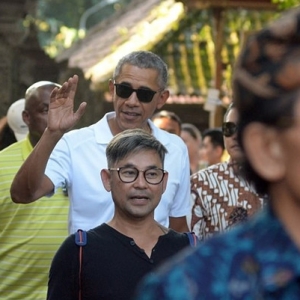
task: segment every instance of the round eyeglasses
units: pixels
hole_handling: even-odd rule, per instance
[[[237,131],[238,127],[238,125],[233,122],[225,122],[224,124],[223,122],[222,128],[222,132],[225,137],[230,137],[234,135]]]
[[[142,172],[147,183],[154,185],[161,183],[163,179],[166,172],[165,170],[158,168],[154,168],[148,169],[144,171],[138,170],[137,168],[133,167],[122,167],[118,168],[109,168],[110,171],[117,171],[120,179],[123,183],[131,183],[135,181],[138,177],[140,172]]]

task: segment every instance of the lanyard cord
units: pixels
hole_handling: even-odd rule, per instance
[[[83,252],[83,246],[85,246],[87,242],[87,235],[86,231],[79,229],[75,234],[75,242],[79,247],[79,279],[78,286],[79,284],[79,300],[83,299],[82,298],[82,270]]]
[[[82,298],[82,282],[81,278],[82,268],[82,254],[83,250],[82,245],[80,245],[79,250],[79,300],[83,299]],[[79,240],[81,244],[82,242],[82,231],[79,231]]]

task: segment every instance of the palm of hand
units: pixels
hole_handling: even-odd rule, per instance
[[[75,75],[63,84],[61,88],[55,88],[51,93],[49,109],[48,116],[48,126],[49,130],[65,132],[69,130],[73,127],[83,114],[85,109],[86,103],[82,103],[76,112],[74,114],[74,100],[75,94],[77,87],[78,77]]]

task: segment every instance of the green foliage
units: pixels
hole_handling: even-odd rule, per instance
[[[31,15],[27,17],[24,22],[24,26],[29,26],[29,23],[33,21],[36,25],[39,31],[39,36],[40,44],[51,57],[55,56],[62,50],[69,47],[75,41],[79,38],[79,27],[80,19],[86,10],[102,2],[104,5],[108,0],[39,0],[37,15],[34,19]],[[87,20],[85,26],[87,30],[111,15],[116,11],[122,8],[131,2],[131,0],[119,0],[117,3],[105,5],[98,11],[91,15]],[[287,9],[300,4],[300,0],[272,0],[281,9]],[[191,22],[195,22],[194,18]],[[202,34],[206,34],[203,30]]]
[[[300,4],[300,0],[272,0],[273,3],[277,4],[279,8],[283,10],[288,9],[292,7],[298,6]]]
[[[215,86],[216,70],[216,58],[215,53],[216,47],[215,24],[212,10],[195,10],[187,13],[176,28],[164,36],[164,39],[157,43],[152,50],[157,53],[167,62],[170,72],[170,86],[174,94],[190,94],[205,95],[207,92],[207,88]],[[278,15],[272,11],[266,11],[235,9],[228,9],[224,15],[224,23],[221,30],[222,42],[221,57],[222,93],[227,94],[231,90],[232,70],[237,56],[244,41],[251,32],[261,29],[266,24]]]
[[[174,91],[180,93],[189,93],[204,94],[207,87],[214,85],[215,71],[215,57],[214,30],[213,17],[210,10],[199,11],[195,10],[186,14],[185,18],[181,21],[154,47],[153,51],[158,53],[167,61],[171,71],[170,82],[174,84]],[[82,16],[86,10],[102,2],[103,4],[108,0],[38,0],[38,11],[36,19],[29,15],[23,24],[28,27],[30,22],[34,22],[39,30],[39,37],[41,45],[51,57],[55,57],[60,51],[71,46],[73,42],[79,39],[79,24]],[[238,9],[227,10],[223,31],[224,44],[222,51],[222,65],[223,87],[230,88],[232,68],[241,46],[248,33],[259,29],[273,18],[277,17],[278,13],[270,12],[250,11]],[[120,0],[116,3],[103,6],[86,20],[85,27],[89,29],[131,2],[131,0]],[[272,0],[280,9],[285,10],[300,4],[300,0]]]
[[[24,26],[29,26],[29,23],[33,21],[36,25],[39,31],[39,36],[40,44],[51,57],[56,56],[62,49],[70,47],[71,44],[79,38],[79,26],[81,17],[88,9],[101,2],[104,4],[102,8],[89,16],[85,24],[85,28],[88,29],[97,24],[130,2],[132,0],[119,0],[118,2],[109,4],[106,0],[38,0],[38,6],[37,15],[33,20],[33,16],[28,16],[24,21]]]

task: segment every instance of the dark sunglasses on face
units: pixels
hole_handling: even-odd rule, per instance
[[[141,88],[137,89],[133,89],[133,88],[127,85],[123,84],[119,84],[114,82],[114,86],[116,87],[116,92],[117,96],[118,96],[125,99],[129,98],[133,92],[136,92],[137,97],[140,102],[149,103],[151,102],[154,96],[157,92],[150,89],[145,89]]]
[[[223,122],[222,129],[223,135],[226,137],[230,137],[234,135],[237,131],[238,127],[238,125],[232,122],[225,122],[224,124]]]

